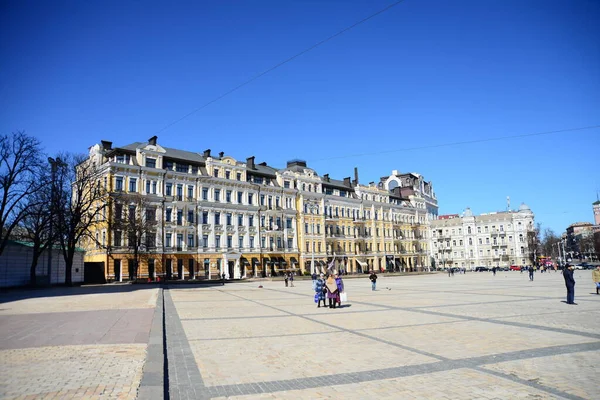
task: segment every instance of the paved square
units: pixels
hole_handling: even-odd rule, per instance
[[[377,291],[372,291],[367,277],[344,279],[349,301],[336,310],[315,306],[310,281],[295,280],[296,287],[285,287],[282,281],[229,283],[224,286],[204,286],[172,285],[164,290],[169,363],[170,398],[295,399],[363,399],[367,398],[412,399],[544,399],[548,398],[589,399],[600,398],[600,297],[593,294],[589,271],[577,271],[576,307],[563,303],[566,292],[561,273],[536,274],[532,283],[525,274],[508,271],[497,273],[440,274],[409,276],[380,275]],[[169,337],[178,339],[170,344]]]

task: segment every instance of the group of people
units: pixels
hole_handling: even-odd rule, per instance
[[[290,287],[294,287],[294,273],[293,271],[291,272],[285,272],[284,275],[285,287],[292,286]]]
[[[313,288],[315,292],[314,300],[318,305],[320,309],[322,301],[324,307],[328,307],[334,309],[337,307],[341,306],[342,297],[345,297],[344,285],[342,277],[336,272],[326,274],[321,273],[318,277],[313,273]],[[327,305],[325,299],[327,299],[329,304]]]

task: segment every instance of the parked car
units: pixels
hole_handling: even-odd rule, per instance
[[[586,269],[584,265],[580,264],[576,264],[575,266],[574,264],[574,269],[577,270],[581,270]]]
[[[521,270],[521,266],[513,265],[508,268],[512,271],[519,271]]]
[[[476,273],[477,272],[480,272],[489,271],[489,268],[484,266],[479,266],[475,268]]]

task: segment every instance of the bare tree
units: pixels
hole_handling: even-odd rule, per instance
[[[532,266],[537,266],[537,257],[540,251],[540,238],[541,224],[537,223],[535,228],[527,232],[527,242],[529,254],[529,258]]]
[[[32,244],[32,258],[30,266],[30,284],[35,287],[37,278],[36,271],[42,253],[48,249],[53,243],[51,224],[52,224],[52,213],[51,209],[52,203],[51,197],[52,193],[51,186],[47,186],[31,194],[27,197],[25,207],[28,209],[26,214],[19,224],[16,237],[29,242]]]
[[[560,239],[554,232],[551,228],[545,228],[541,242],[541,250],[544,256],[552,256],[555,260],[557,256],[557,251],[558,251],[556,246]]]
[[[58,182],[56,214],[57,219],[58,237],[65,262],[65,284],[72,285],[72,269],[75,253],[78,245],[83,239],[95,240],[92,230],[93,226],[99,221],[106,204],[106,190],[101,182],[101,173],[96,165],[84,156],[80,155],[76,156],[68,154],[60,156],[66,165],[58,170]]]
[[[119,236],[127,240],[127,246],[133,255],[133,264],[129,271],[129,279],[133,280],[137,279],[140,262],[141,257],[149,251],[156,248],[157,216],[157,206],[148,201],[146,197],[139,194],[114,193],[112,196],[113,217],[110,223],[110,229],[114,232],[119,232]]]
[[[26,198],[37,191],[44,184],[43,180],[39,179],[41,162],[40,161],[41,152],[40,143],[36,138],[29,136],[23,132],[18,132],[11,135],[0,135],[0,255],[2,254],[13,231],[26,215],[28,209],[24,205]]]

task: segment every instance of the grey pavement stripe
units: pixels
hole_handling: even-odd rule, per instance
[[[480,367],[474,367],[473,369],[479,372],[488,374],[517,383],[523,385],[531,387],[535,389],[549,393],[556,396],[572,400],[585,400],[587,399],[574,395],[570,394],[548,386],[540,384],[534,381],[526,380],[510,374],[507,374],[492,370],[490,370]]]
[[[226,320],[249,319],[254,319],[275,318],[290,317],[290,315],[266,315],[260,316],[249,316],[229,317],[225,316],[221,317],[217,317],[195,318],[182,318],[179,320],[184,321],[198,321],[221,320]]]
[[[470,321],[489,322],[489,323],[512,326],[546,331],[569,334],[592,338],[596,339],[600,339],[600,334],[597,334],[574,330],[561,328],[550,327],[525,323],[509,321],[502,321],[497,318],[505,318],[518,317],[518,315],[513,315],[505,317],[489,318],[483,318],[428,310],[420,308],[383,305],[380,304],[376,306],[387,309],[421,313],[438,316],[442,316]],[[358,301],[352,301],[352,303],[370,306],[374,304]],[[280,292],[278,289],[268,289]],[[305,294],[305,297],[310,297],[310,294]],[[551,299],[556,299],[552,297]],[[534,313],[533,315],[538,315]]]
[[[146,360],[143,369],[143,373],[138,392],[137,400],[162,400],[166,397],[165,376],[163,332],[163,291],[161,288],[158,293],[157,303],[152,322],[149,338]]]
[[[578,344],[534,349],[486,356],[455,360],[445,360],[437,362],[348,373],[337,374],[315,377],[265,382],[252,382],[252,388],[260,388],[259,393],[272,393],[289,390],[298,390],[342,385],[350,383],[368,382],[442,372],[464,368],[474,369],[480,372],[490,373],[489,370],[478,368],[483,365],[518,359],[526,359],[543,357],[555,355],[577,353],[600,350],[600,342],[592,342],[594,343]],[[246,384],[242,385],[228,385],[212,386],[208,388],[211,393],[218,393],[222,396],[246,395],[255,393],[248,390]],[[523,384],[553,395],[575,400],[580,400],[580,398],[550,387],[520,380],[515,377],[514,382]],[[503,378],[510,376],[498,373],[497,375]]]
[[[229,292],[229,295],[266,307],[287,313],[291,316],[295,316],[301,318],[342,331],[366,338],[372,340],[419,354],[432,358],[440,360],[445,360],[447,359],[438,355],[421,350],[402,345],[394,342],[379,338],[357,331],[348,329],[313,318],[307,317],[303,315],[294,313],[266,304],[250,299],[246,299],[236,294]]]
[[[168,289],[163,292],[165,307],[166,334],[168,369],[169,391],[170,399],[176,400],[185,399],[205,399],[210,398],[210,393],[205,386],[181,322]]]
[[[236,340],[259,339],[273,338],[292,337],[302,336],[323,335],[335,333],[339,333],[340,331],[339,329],[334,331],[322,332],[315,332],[292,334],[265,335],[263,336],[250,336],[246,337],[240,336],[235,337],[219,338],[206,338],[192,339],[188,339],[189,342],[204,341],[223,341]]]

